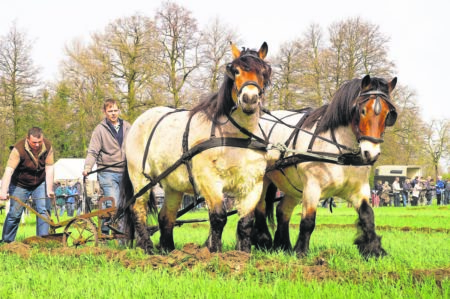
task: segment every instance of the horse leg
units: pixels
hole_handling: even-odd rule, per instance
[[[357,225],[358,231],[358,235],[354,243],[358,247],[360,254],[366,258],[371,256],[378,257],[387,255],[386,251],[382,248],[381,243],[381,237],[376,234],[375,230],[374,215],[373,210],[370,206],[367,199],[363,199],[357,209],[359,217]]]
[[[223,201],[219,201],[214,205],[209,205],[209,212],[210,230],[208,238],[205,244],[210,252],[221,252],[222,248],[222,233],[227,221],[227,214],[225,206]]]
[[[252,230],[251,235],[251,240],[256,249],[272,249],[272,238],[267,224],[266,217],[269,216],[269,221],[273,222],[273,200],[275,197],[277,188],[274,184],[270,184],[265,178],[263,187],[263,191],[259,202],[255,209],[254,216],[254,221]]]
[[[297,203],[294,197],[290,196],[291,195],[286,194],[284,199],[281,200],[276,209],[277,227],[274,238],[274,250],[292,251],[292,247],[290,239],[289,228],[290,220],[294,209]]]
[[[141,198],[137,199],[135,203],[131,209],[131,216],[135,225],[135,229],[137,233],[138,240],[136,245],[144,250],[148,254],[153,254],[153,250],[154,248],[153,243],[148,233],[147,226],[147,208],[146,210],[147,201]]]
[[[320,197],[321,193],[321,189],[320,184],[313,181],[315,180],[311,180],[305,183],[305,188],[303,194],[303,203],[302,216],[300,224],[299,235],[294,249],[298,257],[305,256],[309,253],[310,238],[315,228],[316,212],[317,207]]]
[[[254,221],[252,230],[251,235],[251,240],[256,249],[263,250],[267,250],[272,248],[272,237],[269,230],[266,219],[265,203],[261,207],[259,203],[255,210],[254,215]]]
[[[173,235],[173,231],[176,221],[176,216],[182,200],[182,193],[177,192],[173,191],[166,187],[165,194],[165,200],[158,217],[160,232],[160,246],[162,252],[172,252],[175,248]]]
[[[254,216],[252,212],[250,214],[246,216],[241,218],[238,222],[237,229],[237,237],[236,250],[242,251],[250,253],[251,251],[251,236],[253,225],[254,220]]]

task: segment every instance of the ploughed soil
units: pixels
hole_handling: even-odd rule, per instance
[[[360,282],[372,278],[383,279],[387,276],[394,279],[399,276],[395,273],[372,273],[362,274],[355,271],[343,273],[329,267],[328,262],[331,256],[337,253],[332,249],[324,251],[311,262],[300,259],[294,262],[285,263],[269,258],[253,259],[251,254],[238,251],[231,251],[220,253],[210,253],[207,248],[190,243],[185,245],[181,250],[175,250],[167,255],[151,255],[138,258],[130,256],[130,250],[120,250],[101,247],[65,248],[58,242],[49,238],[31,237],[19,242],[0,245],[0,252],[16,254],[27,260],[36,251],[51,255],[79,256],[89,254],[105,256],[107,260],[117,262],[127,268],[158,269],[166,269],[175,273],[182,273],[195,267],[201,267],[212,275],[218,273],[232,275],[238,275],[249,269],[254,272],[267,273],[284,273],[286,279],[312,281],[324,281],[331,280]],[[439,269],[414,269],[410,271],[415,281],[419,282],[429,277],[435,278],[436,284],[440,287],[443,280],[450,279],[450,267]]]

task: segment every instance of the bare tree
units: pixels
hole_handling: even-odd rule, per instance
[[[148,94],[148,91],[158,90],[156,77],[160,74],[161,69],[157,61],[160,50],[157,40],[157,33],[154,24],[149,18],[138,15],[118,19],[110,23],[103,34],[94,34],[92,50],[93,57],[98,63],[103,64],[107,70],[107,74],[113,83],[114,95],[123,101],[125,105],[127,115],[130,120],[134,120],[141,112],[139,108],[148,104],[149,99],[145,98]]]
[[[299,54],[296,58],[297,69],[301,71],[300,80],[303,92],[302,97],[302,102],[304,105],[316,107],[322,106],[326,103],[329,96],[326,89],[328,78],[328,55],[324,43],[322,31],[318,24],[311,24],[301,40],[298,42]]]
[[[163,54],[161,58],[161,62],[163,69],[166,73],[165,77],[167,90],[172,97],[173,102],[171,103],[175,108],[183,105],[182,90],[188,78],[194,70],[200,67],[199,55],[200,33],[197,27],[197,21],[192,16],[191,12],[185,8],[173,2],[165,2],[156,14],[155,20],[158,31],[159,40],[163,48]]]
[[[221,77],[224,72],[224,65],[231,60],[231,55],[229,49],[229,45],[230,41],[237,45],[241,45],[241,41],[238,37],[238,34],[227,25],[222,23],[218,17],[217,17],[202,30],[201,48],[202,70],[203,70],[199,76],[200,78],[198,81],[202,82],[202,86],[198,88],[206,88],[209,92],[213,92],[217,91]]]
[[[274,71],[272,80],[273,84],[272,89],[272,94],[268,97],[272,99],[269,102],[269,108],[272,109],[278,108],[285,109],[292,109],[296,107],[298,103],[297,102],[298,95],[302,93],[300,83],[298,80],[299,73],[296,64],[296,59],[299,55],[298,43],[294,42],[287,42],[281,45],[280,52],[275,58],[275,62],[272,67]]]
[[[435,181],[439,173],[439,164],[441,159],[448,156],[449,152],[450,144],[450,123],[448,119],[443,120],[433,120],[426,129],[425,141],[425,150],[428,154],[429,160],[432,164],[434,169],[435,175]]]
[[[379,76],[379,77],[390,76],[394,66],[393,62],[388,60],[387,55],[389,39],[379,31],[379,27],[357,17],[334,23],[329,28],[332,57],[331,64],[334,70],[332,74],[332,80],[335,85],[335,89],[345,81],[368,74]]]
[[[13,23],[8,33],[4,36],[0,36],[0,69],[1,91],[2,121],[11,128],[5,131],[6,135],[1,137],[10,140],[16,140],[26,132],[28,124],[22,122],[23,118],[26,114],[23,113],[25,105],[32,97],[32,89],[38,86],[39,82],[38,77],[39,69],[34,65],[31,57],[32,43],[27,37],[26,33],[18,29],[16,23]]]

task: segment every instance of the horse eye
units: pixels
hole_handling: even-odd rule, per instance
[[[235,75],[239,75],[240,72],[239,71],[237,68],[233,68],[233,72]]]
[[[365,108],[363,109],[362,109],[361,113],[364,117],[366,114],[366,108]]]

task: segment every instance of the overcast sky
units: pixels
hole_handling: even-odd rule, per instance
[[[175,2],[190,10],[201,27],[216,17],[239,32],[246,47],[257,48],[265,41],[269,44],[269,56],[277,52],[280,44],[301,36],[311,23],[318,23],[325,31],[331,23],[358,16],[363,19],[379,26],[381,32],[390,38],[389,49],[389,57],[396,64],[399,83],[415,90],[423,119],[428,122],[432,119],[450,118],[450,92],[446,91],[446,86],[450,85],[450,16],[450,2],[446,0],[376,0],[372,1],[338,0],[310,0],[306,1],[298,0],[224,0],[220,1],[194,0],[176,0]],[[103,30],[108,23],[118,18],[138,13],[151,17],[155,16],[155,10],[161,6],[161,0],[79,0],[75,1],[53,0],[14,0],[2,5],[0,11],[0,35],[6,35],[15,20],[19,29],[26,32],[29,39],[34,41],[33,54],[34,62],[41,67],[43,79],[54,81],[57,77],[58,65],[64,56],[64,45],[77,37],[87,41],[91,33]]]

